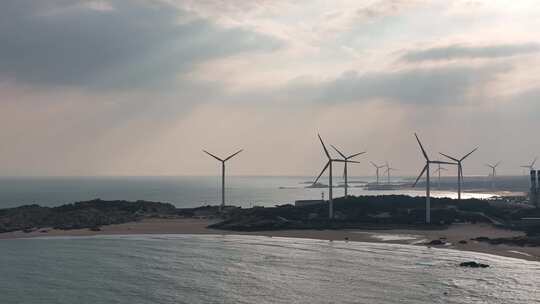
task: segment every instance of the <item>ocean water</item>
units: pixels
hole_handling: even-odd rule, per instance
[[[143,200],[169,202],[179,207],[194,207],[206,204],[217,204],[221,202],[221,177],[75,177],[19,178],[0,177],[0,208],[12,207],[35,203],[45,206],[55,206],[73,202],[98,198],[109,200]],[[320,199],[322,194],[328,199],[328,188],[306,189],[306,183],[313,181],[313,177],[295,177],[233,176],[227,178],[226,193],[226,203],[246,207],[255,206],[273,206],[277,204],[293,203],[300,199]],[[391,194],[426,195],[421,187],[415,190],[369,191],[359,187],[360,183],[353,183],[349,189],[350,195],[374,195]],[[434,186],[433,196],[457,197],[454,191],[436,191]],[[463,198],[475,197],[482,198],[491,197],[490,193],[464,193]],[[351,181],[374,181],[374,177],[353,177]],[[334,188],[334,197],[343,196],[343,188]],[[403,178],[394,178],[395,183],[407,180]],[[338,177],[336,184],[342,183]]]
[[[187,235],[143,235],[139,236],[113,236],[0,240],[0,304],[29,303],[81,304],[112,303],[190,303],[402,303],[540,303],[540,263],[476,253],[405,245],[381,244],[249,236]],[[491,268],[475,269],[458,267],[458,263],[470,260],[491,264]]]

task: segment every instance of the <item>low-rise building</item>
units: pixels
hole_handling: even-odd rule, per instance
[[[297,200],[294,205],[296,206],[294,207],[301,207],[313,205],[325,203],[324,202],[323,200]]]

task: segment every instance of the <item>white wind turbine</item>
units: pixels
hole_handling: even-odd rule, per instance
[[[387,184],[390,184],[391,171],[397,171],[398,169],[390,167],[389,163],[388,162],[387,160],[385,164],[386,168],[386,169],[384,173],[387,174]]]
[[[220,213],[222,211],[225,205],[225,163],[232,158],[244,150],[242,149],[238,151],[223,159],[216,156],[205,150],[202,151],[204,152],[222,163],[222,183],[221,204],[219,208]]]
[[[523,165],[519,167],[530,169],[529,170],[529,172],[535,169],[534,168],[534,167],[537,160],[537,157],[535,157],[533,161],[532,160],[531,164],[527,165]]]
[[[379,184],[379,171],[380,169],[385,167],[385,165],[380,165],[380,166],[371,161],[369,162],[371,163],[374,168],[375,166],[376,172],[376,182],[378,186]]]
[[[345,182],[344,189],[345,197],[348,197],[348,166],[347,166],[351,159],[358,156],[366,153],[365,151],[363,152],[357,153],[347,156],[346,156],[339,150],[333,145],[331,145],[334,150],[341,156],[344,162],[344,174],[343,172]]]
[[[522,168],[526,168],[530,170],[528,171],[534,170],[534,167],[537,160],[537,157],[536,156],[532,162],[530,163],[532,164],[526,165],[519,166]]]
[[[333,162],[345,162],[344,160],[332,158],[323,141],[320,135],[318,133],[318,137],[320,141],[323,148],[324,152],[327,157],[328,160],[326,164],[323,168],[322,170],[313,183],[314,184],[315,184],[326,170],[327,169],[329,169],[329,186],[328,184],[329,190],[329,218],[332,219],[334,218],[333,205],[333,180],[332,182],[333,174],[333,165],[332,167]],[[357,163],[359,162],[353,161],[347,161],[353,163]]]
[[[426,163],[423,169],[417,178],[413,186],[414,188],[421,177],[426,173],[426,222],[427,224],[431,223],[430,199],[430,164],[446,164],[455,165],[454,163],[439,161],[434,161],[430,160],[416,133],[414,134],[419,145],[422,153],[426,161]]]
[[[469,156],[479,148],[477,147],[459,159],[456,158],[443,153],[439,153],[443,156],[456,162],[458,171],[457,170],[458,180],[458,200],[461,200],[461,192],[463,177],[463,169],[462,162]]]
[[[493,192],[495,189],[495,183],[496,173],[496,169],[500,164],[501,163],[500,161],[495,164],[496,165],[489,164],[485,164],[486,166],[491,168],[492,170],[491,175],[492,179],[491,183],[492,189]]]
[[[449,171],[445,168],[440,166],[442,165],[440,164],[438,164],[438,168],[434,171],[434,174],[438,174],[438,188],[440,191],[441,187],[441,172],[444,171]]]

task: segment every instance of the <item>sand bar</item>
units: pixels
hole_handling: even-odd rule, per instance
[[[350,241],[387,243],[420,245],[426,241],[443,238],[452,245],[442,246],[440,248],[447,248],[485,253],[534,261],[540,261],[540,247],[524,247],[504,245],[492,245],[485,243],[473,241],[469,239],[483,236],[492,238],[499,237],[511,237],[523,235],[522,232],[499,229],[487,224],[455,224],[445,230],[418,230],[412,229],[368,230],[291,230],[245,232],[218,230],[206,228],[213,221],[206,219],[180,218],[182,219],[146,219],[142,221],[111,225],[101,227],[101,231],[92,231],[88,229],[65,230],[41,229],[27,233],[19,231],[0,234],[0,239],[30,238],[39,237],[64,236],[126,235],[133,234],[192,234],[253,235],[301,238],[342,241],[346,239]],[[468,244],[459,244],[459,240],[465,240]]]

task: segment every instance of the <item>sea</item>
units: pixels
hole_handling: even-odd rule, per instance
[[[105,200],[140,200],[168,202],[178,207],[194,207],[204,205],[215,205],[221,203],[221,177],[197,176],[170,176],[165,177],[0,177],[0,209],[30,204],[38,204],[44,206],[54,206],[99,198]],[[294,203],[295,200],[328,198],[328,188],[305,188],[313,182],[312,176],[229,176],[226,185],[226,204],[244,207],[269,206]],[[367,190],[363,188],[366,182],[375,182],[374,177],[350,177],[349,195],[373,195],[404,194],[414,196],[425,196],[424,187],[420,185],[415,189],[405,189],[381,191]],[[446,190],[438,190],[435,183],[432,187],[432,197],[456,197],[456,191],[450,187]],[[494,195],[488,191],[479,191],[469,190],[462,197],[467,198],[488,198]],[[336,177],[334,192],[334,197],[344,196],[344,189],[338,186],[344,182]],[[394,177],[390,183],[410,182],[415,179],[411,177]],[[455,186],[455,179],[446,179],[446,185]],[[521,184],[527,184],[527,178],[521,178]]]
[[[133,235],[129,236],[67,237],[0,240],[0,304],[30,303],[83,304],[110,303],[126,304],[147,303],[259,303],[494,303],[540,303],[540,263],[479,253],[405,245],[269,237],[226,235]],[[489,268],[459,268],[459,263],[471,260],[489,264]]]

